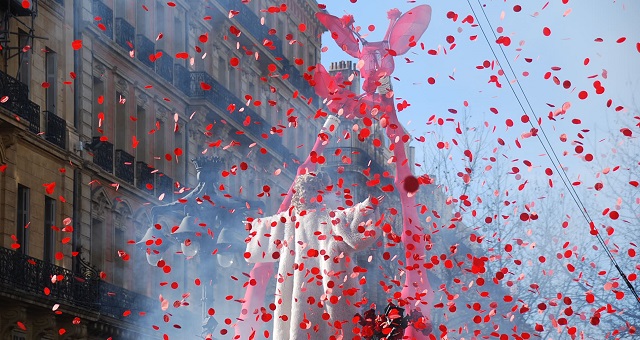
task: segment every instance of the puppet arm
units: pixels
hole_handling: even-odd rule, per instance
[[[257,219],[247,223],[250,235],[247,241],[245,257],[246,261],[250,263],[275,262],[279,260],[280,251],[284,246],[283,242],[285,237],[285,230],[291,222],[288,210],[273,216]]]
[[[334,219],[340,219],[339,223],[333,223],[333,232],[341,237],[344,243],[354,250],[358,251],[366,248],[373,244],[379,235],[375,226],[375,210],[377,206],[372,203],[370,198],[367,199],[353,207],[343,211],[336,212]]]

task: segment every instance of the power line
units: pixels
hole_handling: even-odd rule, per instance
[[[532,115],[537,123],[537,127],[541,133],[536,135],[545,152],[559,176],[574,202],[578,207],[580,212],[591,228],[595,228],[595,224],[589,214],[587,209],[570,182],[568,175],[562,166],[557,154],[547,136],[543,128],[538,122],[538,118],[510,62],[506,55],[502,46],[499,46],[500,50],[509,69],[513,75],[515,81]],[[625,282],[627,286],[636,299],[640,305],[640,297],[622,269],[621,269],[609,248],[605,243],[600,233],[596,231],[596,237],[611,261]],[[515,90],[507,72],[503,72],[511,90],[518,103],[525,115],[527,111]],[[497,55],[484,29],[478,19],[478,25],[496,61],[501,65]],[[496,41],[498,39],[482,5],[479,0],[477,0],[478,4],[482,11],[484,17]],[[466,0],[474,16],[478,18],[470,0]],[[536,128],[531,119],[527,120],[532,128]],[[503,71],[505,70],[500,66]]]

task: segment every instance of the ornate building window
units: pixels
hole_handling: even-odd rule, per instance
[[[155,125],[155,130],[153,134],[153,148],[154,148],[152,153],[154,158],[153,163],[154,168],[164,173],[166,160],[164,159],[166,143],[165,135],[165,131],[166,109],[158,106],[157,111],[157,118]]]
[[[136,29],[138,35],[142,35],[148,38],[149,28],[147,17],[150,13],[144,9],[143,6],[134,6],[136,9],[136,19],[135,23]]]
[[[107,237],[106,228],[105,226],[109,220],[112,205],[107,196],[103,190],[99,190],[93,194],[91,211],[90,244],[90,262],[100,270],[104,270],[105,257],[109,244],[106,243]]]
[[[56,108],[57,102],[57,83],[58,61],[58,57],[56,53],[47,47],[46,50],[45,61],[46,77],[46,81],[48,85],[45,90],[46,102],[46,111],[47,111],[53,114],[57,114]]]
[[[50,197],[45,197],[44,226],[44,235],[43,256],[43,260],[47,263],[53,263],[54,259],[55,247],[55,234],[52,228],[56,225],[56,200]]]
[[[176,170],[174,173],[174,181],[179,181],[184,186],[186,181],[187,166],[190,166],[190,162],[187,154],[186,153],[186,134],[184,130],[186,126],[186,121],[180,119],[178,123],[180,128],[174,134],[175,139],[174,144],[175,149],[179,149],[182,150],[184,156],[178,157],[178,161],[176,164]]]
[[[24,49],[27,51],[19,54],[19,61],[18,80],[29,87],[30,87],[31,75],[31,61],[32,49],[26,47],[31,45],[31,40],[32,40],[27,32],[21,29],[18,30],[19,42],[19,46],[20,50]]]
[[[166,25],[165,5],[161,2],[156,2],[155,9],[155,27],[156,31],[154,32],[155,36],[162,32]],[[156,50],[165,50],[165,39],[160,39],[156,41]]]
[[[93,107],[92,132],[93,136],[96,136],[104,134],[104,100],[105,88],[104,77],[105,69],[103,65],[96,63],[94,67],[93,84],[92,88],[93,92],[93,96],[92,107]]]
[[[27,228],[30,221],[30,189],[27,187],[22,185],[18,185],[17,209],[16,228],[16,232],[17,242],[20,246],[17,251],[28,256],[29,250],[29,229]]]
[[[137,119],[135,123],[136,125],[135,136],[138,141],[134,151],[137,161],[148,163],[149,149],[147,144],[149,139],[148,135],[149,131],[148,126],[148,115],[145,106],[148,97],[144,94],[137,95],[138,104],[136,108],[136,117]]]
[[[226,80],[227,70],[225,66],[225,62],[224,58],[220,56],[218,59],[217,79],[219,83],[225,85],[226,87]]]
[[[114,141],[116,149],[123,150],[128,150],[128,146],[130,141],[127,135],[127,127],[130,126],[127,122],[128,121],[127,110],[127,104],[126,106],[127,99],[126,95],[122,92],[116,90],[116,95],[115,100],[116,108],[115,117],[116,123],[116,127],[114,132],[115,136]]]

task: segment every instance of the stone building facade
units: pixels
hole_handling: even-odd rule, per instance
[[[206,154],[224,158],[221,192],[237,199],[255,199],[269,185],[271,195],[261,195],[267,211],[274,211],[293,180],[297,164],[306,157],[323,122],[314,118],[321,105],[303,76],[319,59],[322,28],[313,15],[319,10],[316,1],[220,1],[33,0],[29,1],[1,0],[0,4],[2,53],[0,103],[0,306],[0,333],[0,339],[151,339],[178,332],[177,320],[163,321],[157,296],[184,302],[171,315],[185,315],[183,330],[199,326],[199,290],[194,283],[200,263],[197,258],[187,260],[175,249],[169,250],[165,261],[171,264],[170,274],[146,264],[143,254],[133,245],[151,225],[150,207],[178,199],[198,183],[190,159]],[[235,280],[250,269],[242,266],[219,273],[216,289],[241,299],[242,288]],[[221,309],[216,317],[220,323],[238,312]],[[185,317],[196,313],[198,321]]]

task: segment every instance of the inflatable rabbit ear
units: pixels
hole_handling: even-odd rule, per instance
[[[335,84],[332,84],[333,77],[328,73],[322,64],[318,64],[314,72],[313,76],[314,84],[314,88],[317,95],[324,98],[328,98],[330,96],[330,92],[333,85],[335,88]]]
[[[401,55],[406,53],[411,47],[415,45],[427,28],[430,22],[432,9],[429,5],[420,5],[404,13],[396,22],[391,31],[389,39],[390,49],[394,51],[396,55]]]
[[[343,20],[334,16],[324,13],[315,13],[318,19],[331,33],[332,38],[336,41],[337,45],[344,51],[355,58],[360,58],[360,53],[359,44],[354,34],[350,29],[352,17],[348,17]]]

